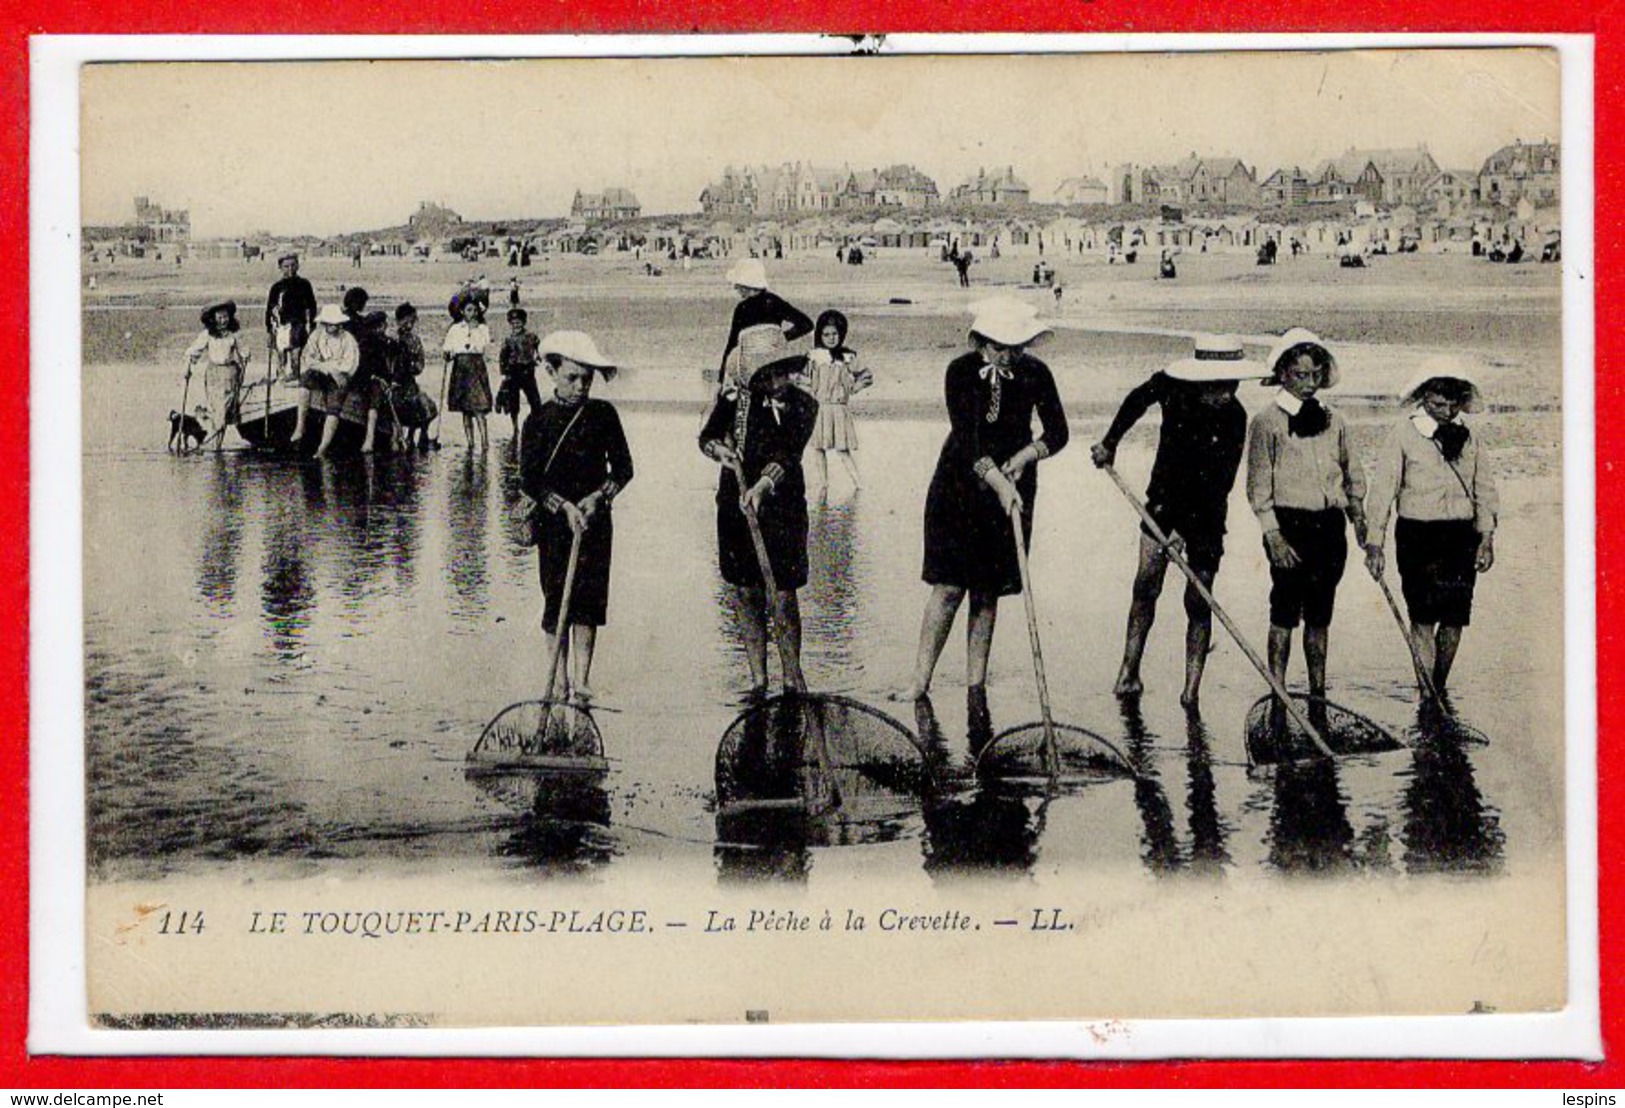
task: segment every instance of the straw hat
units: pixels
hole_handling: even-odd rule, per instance
[[[765,371],[780,372],[798,372],[804,368],[811,346],[810,335],[791,341],[777,324],[761,324],[742,329],[735,350],[737,357],[736,373],[739,379],[747,385],[758,375]]]
[[[229,317],[228,330],[235,331],[240,329],[236,318],[237,306],[233,300],[227,300],[206,306],[200,314],[200,319],[205,327],[211,327],[213,316],[220,311],[225,311]]]
[[[765,290],[769,287],[765,266],[761,260],[756,258],[744,258],[737,261],[727,272],[726,279],[734,285],[761,290]]]
[[[1241,339],[1228,335],[1197,335],[1192,356],[1173,362],[1165,371],[1170,378],[1193,383],[1228,382],[1264,377],[1264,372],[1258,364],[1247,362]]]
[[[614,371],[618,365],[600,352],[594,340],[583,331],[553,331],[541,340],[538,351],[541,356],[555,355],[569,361],[596,369]]]
[[[1474,413],[1483,409],[1482,393],[1468,366],[1466,359],[1450,354],[1437,354],[1424,359],[1417,371],[1399,394],[1404,404],[1420,403],[1423,387],[1432,381],[1441,379],[1459,382],[1467,386],[1468,396],[1461,406],[1463,412]]]
[[[969,333],[973,341],[978,336],[1003,346],[1026,346],[1038,339],[1053,334],[1052,330],[1037,319],[1037,309],[1029,304],[1007,297],[986,300],[972,306],[973,318]]]
[[[1275,343],[1266,360],[1266,383],[1280,383],[1280,362],[1286,355],[1297,347],[1306,346],[1318,347],[1325,353],[1328,363],[1327,379],[1322,388],[1333,388],[1340,380],[1340,371],[1336,360],[1327,346],[1315,333],[1303,328],[1293,328],[1284,333]]]
[[[341,326],[347,322],[348,318],[339,306],[330,303],[321,307],[316,319],[317,324]]]

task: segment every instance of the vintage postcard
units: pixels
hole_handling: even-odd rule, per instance
[[[1591,401],[1564,386],[1575,155],[1564,142],[1563,54],[1547,45],[1170,52],[280,61],[96,61],[79,69],[77,258],[83,716],[83,1011],[95,1033],[990,1021],[1086,1021],[1096,1054],[1132,1049],[1134,1021],[1392,1017],[1538,1017],[1572,1010],[1569,833],[1565,440]]]

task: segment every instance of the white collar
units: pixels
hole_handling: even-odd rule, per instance
[[[1302,408],[1304,402],[1296,397],[1284,388],[1280,388],[1277,393],[1275,399],[1275,404],[1289,415],[1298,415]]]
[[[1433,438],[1440,424],[1423,410],[1419,408],[1410,418],[1412,423],[1421,435],[1429,439]],[[1450,423],[1460,423],[1459,416]]]

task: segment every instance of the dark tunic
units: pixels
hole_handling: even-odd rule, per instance
[[[719,397],[702,430],[699,444],[724,443],[740,453],[747,487],[756,483],[766,471],[775,477],[775,487],[763,500],[757,515],[778,589],[793,592],[808,581],[807,535],[808,515],[801,459],[816,423],[818,402],[797,388],[786,388],[775,398],[762,392],[729,388]],[[737,587],[763,587],[763,582],[753,542],[740,503],[740,486],[732,469],[724,466],[716,495],[719,560],[723,579]]]
[[[1020,593],[1020,576],[1010,520],[995,494],[978,473],[978,463],[1000,465],[1033,442],[1032,419],[1036,412],[1043,432],[1036,441],[1052,456],[1068,444],[1069,429],[1050,369],[1031,355],[1023,355],[994,389],[994,373],[983,375],[984,363],[979,353],[968,353],[954,360],[947,368],[944,389],[951,426],[929,488],[925,507],[923,579],[927,584],[953,586],[1001,596]],[[1036,463],[1025,469],[1016,485],[1023,499],[1023,539],[1029,542],[1038,480]]]
[[[606,622],[614,525],[609,511],[615,495],[633,479],[633,462],[616,409],[607,401],[589,399],[579,409],[566,406],[553,399],[530,414],[523,428],[520,470],[521,488],[539,504],[536,515],[541,586],[546,597],[545,628],[555,633],[573,534],[563,513],[555,509],[560,498],[576,504],[595,491],[606,488],[609,492],[584,535],[570,603],[570,624],[600,626]]]
[[[418,380],[424,370],[425,356],[424,348],[416,332],[388,339],[390,374],[394,412],[403,426],[411,428],[426,427],[438,413],[438,405],[421,390]]]
[[[528,331],[518,335],[509,334],[504,340],[499,357],[499,368],[502,379],[495,410],[516,416],[518,409],[518,395],[524,395],[532,412],[538,410],[542,404],[536,376],[539,357],[540,336]]]
[[[304,340],[309,336],[318,308],[316,296],[312,285],[308,279],[297,276],[280,278],[270,288],[266,309],[266,330],[273,330],[278,322],[292,325],[294,347],[302,347]]]
[[[728,337],[723,353],[723,364],[736,346],[742,331],[754,326],[766,324],[778,326],[784,331],[787,339],[796,339],[811,332],[815,326],[812,319],[770,291],[761,290],[737,302],[734,308]]]
[[[1215,564],[1222,553],[1229,496],[1246,446],[1247,414],[1240,401],[1233,397],[1217,408],[1196,401],[1202,387],[1177,380],[1160,371],[1128,393],[1102,442],[1111,451],[1153,404],[1161,406],[1162,420],[1157,451],[1146,493],[1147,507],[1164,531],[1176,531],[1185,539],[1191,552]]]

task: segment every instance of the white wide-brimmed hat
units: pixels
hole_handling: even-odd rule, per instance
[[[316,318],[317,324],[342,325],[347,322],[348,318],[340,306],[333,304],[328,304],[321,307]]]
[[[1425,359],[1400,393],[1402,402],[1408,404],[1420,402],[1420,393],[1429,382],[1441,379],[1459,382],[1467,386],[1468,396],[1461,406],[1462,412],[1473,413],[1480,411],[1483,406],[1482,392],[1475,378],[1473,369],[1468,359],[1453,354],[1436,354]]]
[[[769,288],[765,266],[761,260],[756,258],[743,258],[734,263],[727,272],[726,279],[734,285],[761,290]]]
[[[741,329],[736,346],[730,357],[730,368],[737,379],[748,385],[757,375],[766,370],[789,372],[798,372],[804,369],[811,345],[810,335],[791,340],[786,337],[781,327],[776,324],[760,324]]]
[[[540,356],[556,355],[578,364],[600,370],[614,371],[618,368],[616,363],[602,354],[589,334],[579,331],[561,330],[549,333],[540,342],[538,352]]]
[[[1246,360],[1244,347],[1240,339],[1230,335],[1197,335],[1194,341],[1194,350],[1191,356],[1170,364],[1165,371],[1170,378],[1195,383],[1226,382],[1262,378],[1266,372],[1256,363],[1251,363]]]
[[[1285,356],[1297,348],[1305,346],[1317,347],[1325,353],[1328,364],[1327,379],[1321,387],[1328,389],[1334,387],[1340,379],[1338,363],[1327,345],[1314,333],[1304,328],[1293,328],[1284,333],[1275,343],[1267,358],[1265,378],[1268,383],[1279,383],[1280,363]]]
[[[1041,338],[1053,334],[1052,329],[1038,320],[1036,307],[1010,297],[996,297],[972,305],[973,320],[968,332],[972,339],[978,336],[1003,346],[1026,346]]]

